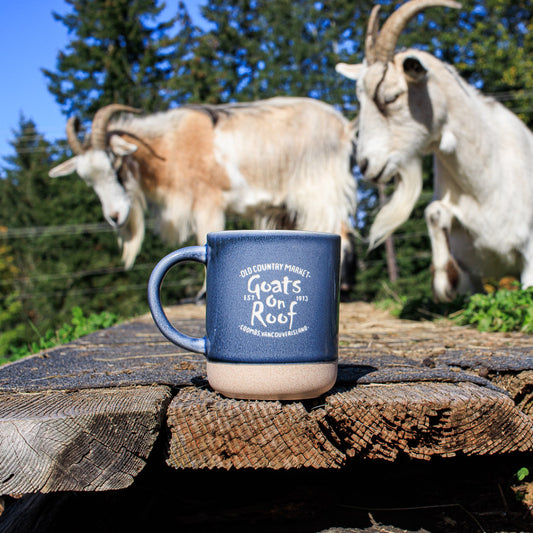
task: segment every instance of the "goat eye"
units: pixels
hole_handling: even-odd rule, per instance
[[[397,100],[399,98],[400,94],[401,93],[396,93],[398,94],[395,94],[387,96],[384,97],[384,103],[385,105],[390,104]]]
[[[402,92],[398,93],[390,94],[387,95],[383,94],[378,97],[376,95],[375,102],[381,113],[387,115],[387,106],[393,103],[401,96]]]

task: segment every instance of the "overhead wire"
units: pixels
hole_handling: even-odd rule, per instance
[[[39,274],[31,276],[25,276],[17,278],[0,280],[0,286],[15,283],[21,283],[47,281],[57,280],[72,279],[87,277],[91,277],[110,274],[127,272],[122,265],[117,267],[107,267],[96,269],[71,272],[59,273]],[[136,265],[130,270],[138,271],[151,269],[154,265],[150,263],[144,263],[142,264]]]
[[[44,236],[49,237],[64,235],[70,235],[84,233],[91,233],[114,232],[113,228],[106,223],[86,223],[82,224],[47,226],[40,226],[13,228],[8,228],[4,230],[0,230],[0,240],[9,239]]]
[[[41,141],[48,144],[48,146],[39,146],[19,148],[18,152],[21,153],[44,152],[48,152],[59,139],[52,141],[47,140],[44,133],[38,132],[31,134],[27,134],[17,135],[16,131],[12,130],[11,131],[15,136],[16,142],[24,142]],[[501,102],[505,102],[522,99],[528,97],[533,97],[533,90],[525,89],[513,89],[509,90],[497,91],[483,93],[486,97],[491,97]],[[533,107],[525,109],[521,109],[520,112],[533,112]],[[60,135],[65,135],[62,131]]]
[[[0,286],[6,286],[12,284],[22,284],[66,280],[81,279],[85,277],[92,277],[136,271],[149,270],[155,265],[151,263],[141,263],[135,265],[130,271],[126,271],[123,266],[107,267],[57,273],[38,274],[30,276],[25,276],[9,279],[0,280]],[[114,231],[110,226],[104,223],[96,223],[92,224],[83,224],[60,226],[44,226],[17,228],[5,231],[0,231],[0,238],[18,238],[25,237],[32,238],[40,236],[71,235],[89,231],[103,232]],[[117,287],[108,287],[85,289],[70,289],[68,294],[93,294],[109,292],[115,290],[122,290],[126,287],[132,290],[146,289],[146,284]],[[408,240],[423,237],[427,237],[427,233],[423,231],[414,232],[394,233],[394,240]],[[34,292],[20,295],[21,298],[52,296],[62,294],[61,290],[50,292]],[[366,258],[361,261],[367,266],[373,266],[386,263],[386,258],[370,259]],[[428,252],[418,252],[410,258],[428,258],[432,255]],[[178,287],[181,282],[168,282]]]
[[[91,295],[109,293],[119,293],[127,291],[146,291],[147,287],[146,283],[142,284],[116,285],[106,287],[79,289],[68,289],[68,295],[71,296]],[[17,298],[25,300],[39,298],[48,298],[56,296],[62,296],[64,291],[58,290],[54,291],[23,293],[17,295]],[[191,286],[191,280],[170,281],[165,282],[165,287],[174,287]]]

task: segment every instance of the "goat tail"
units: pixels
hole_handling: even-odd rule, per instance
[[[408,219],[422,190],[422,169],[421,160],[417,158],[412,160],[408,164],[403,166],[398,175],[397,184],[394,192],[390,199],[381,209],[378,213],[371,227],[369,235],[369,249],[375,248],[384,242],[386,238],[390,235],[402,224]]]

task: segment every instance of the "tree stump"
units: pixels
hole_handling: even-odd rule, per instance
[[[0,490],[2,494],[47,492],[71,490],[76,491],[97,491],[124,488],[130,485],[145,465],[153,444],[159,433],[171,391],[165,387],[130,387],[121,389],[109,389],[16,394],[4,393],[0,395],[2,409],[0,418]]]

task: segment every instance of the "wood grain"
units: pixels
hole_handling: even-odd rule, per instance
[[[168,423],[171,433],[170,449],[168,463],[175,468],[211,469],[216,468],[266,468],[275,469],[298,468],[341,468],[351,458],[395,461],[399,456],[427,460],[433,457],[452,457],[458,455],[492,455],[533,450],[533,421],[518,409],[507,395],[470,383],[408,383],[391,385],[361,385],[342,391],[333,391],[319,402],[246,402],[222,398],[214,393],[191,388],[183,389],[172,401],[168,410]]]
[[[500,456],[531,451],[533,439],[533,337],[520,334],[486,334],[445,321],[423,322],[400,320],[366,303],[341,304],[339,372],[336,387],[318,399],[299,402],[258,402],[227,399],[211,390],[205,378],[205,359],[200,355],[183,351],[164,339],[148,315],[0,367],[0,494],[66,491],[102,491],[127,487],[142,470],[158,436],[169,449],[167,464],[177,470],[317,469],[340,470],[355,460],[392,462],[402,458],[423,460],[467,456]],[[169,318],[190,335],[203,336],[205,310],[200,306],[176,306],[169,309]]]
[[[2,394],[0,400],[2,407],[0,417],[0,489],[1,494],[63,491],[97,491],[123,488],[129,486],[137,474],[143,469],[158,433],[170,394],[167,387],[135,387],[120,389],[86,390],[73,392],[53,391],[48,393]]]
[[[314,417],[310,416],[302,402],[246,401],[228,399],[210,391],[188,388],[180,391],[169,406],[167,421],[171,434],[168,464],[175,468],[211,469],[216,468],[259,468],[282,469],[308,467],[337,468],[343,463],[343,455],[327,439]]]
[[[480,387],[472,383],[406,383],[394,385],[375,385],[355,388],[328,397],[324,412],[315,416],[322,416],[347,456],[371,459],[395,460],[403,455],[410,458],[428,460],[433,457],[478,456],[530,451],[533,449],[533,421],[518,409],[508,396],[486,387]]]

